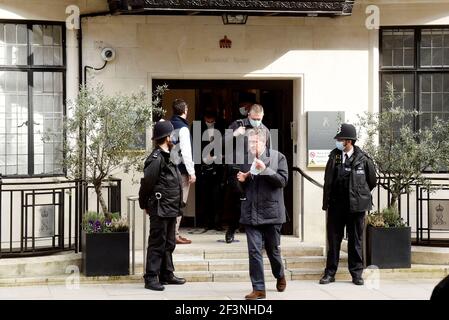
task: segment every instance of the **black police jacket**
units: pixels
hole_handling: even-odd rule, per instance
[[[155,215],[166,218],[176,217],[182,214],[181,209],[184,205],[182,201],[182,185],[181,174],[177,166],[169,160],[168,163],[165,159],[160,148],[156,148],[145,161],[144,170],[144,177],[142,178],[139,193],[139,204],[141,209],[146,209],[150,215]]]
[[[372,198],[371,191],[376,187],[376,174],[374,164],[371,158],[357,146],[354,146],[354,159],[352,162],[349,184],[349,208],[351,212],[362,212],[372,210]],[[337,155],[341,155],[343,152],[336,148],[329,154],[329,158],[326,167],[325,171],[323,195],[323,202],[322,209],[326,211],[329,207],[332,195],[332,188]]]
[[[288,182],[288,168],[285,156],[281,153],[273,150],[270,150],[260,157],[267,167],[264,172],[257,175],[250,175],[242,185],[245,197],[241,202],[241,214],[240,223],[247,225],[282,224],[286,222],[286,211],[284,201],[284,196],[283,192]],[[247,172],[250,170],[251,164],[241,165],[241,172]]]

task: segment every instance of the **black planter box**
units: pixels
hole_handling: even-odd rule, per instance
[[[374,227],[369,225],[367,228],[366,258],[367,262],[367,267],[371,265],[376,266],[380,269],[399,268],[411,268],[411,227],[406,227],[390,228]]]
[[[129,232],[103,233],[88,233],[82,232],[82,246],[83,268],[83,273],[87,276],[110,276],[129,275]]]

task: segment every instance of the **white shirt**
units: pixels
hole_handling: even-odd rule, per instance
[[[179,131],[179,141],[182,159],[182,161],[185,165],[187,171],[189,175],[193,175],[195,174],[194,163],[192,159],[192,152],[190,134],[189,129],[186,127],[182,127]]]
[[[206,124],[207,129],[206,129],[207,131],[208,141],[211,142],[215,132],[214,129],[214,124],[213,124],[209,126]]]
[[[346,160],[345,155],[347,155],[348,160],[352,155],[354,153],[354,149],[352,146],[351,150],[347,151],[349,152],[342,151],[343,159],[344,162]]]

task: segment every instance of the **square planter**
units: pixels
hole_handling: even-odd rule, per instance
[[[369,225],[367,228],[366,258],[367,266],[373,265],[378,267],[379,269],[396,268],[411,268],[411,227],[406,227],[390,228],[374,227]]]
[[[129,275],[129,232],[103,233],[85,233],[83,230],[82,235],[82,246],[83,268],[83,273],[87,276],[110,276]]]

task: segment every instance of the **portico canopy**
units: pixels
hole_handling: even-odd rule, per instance
[[[338,16],[351,15],[354,2],[354,0],[320,0],[322,1],[302,0],[276,1],[270,0],[108,0],[110,11],[115,14],[161,14],[178,15],[183,14],[192,15],[196,14],[209,15],[221,15],[227,13],[240,13],[250,15],[271,15],[294,16]]]

